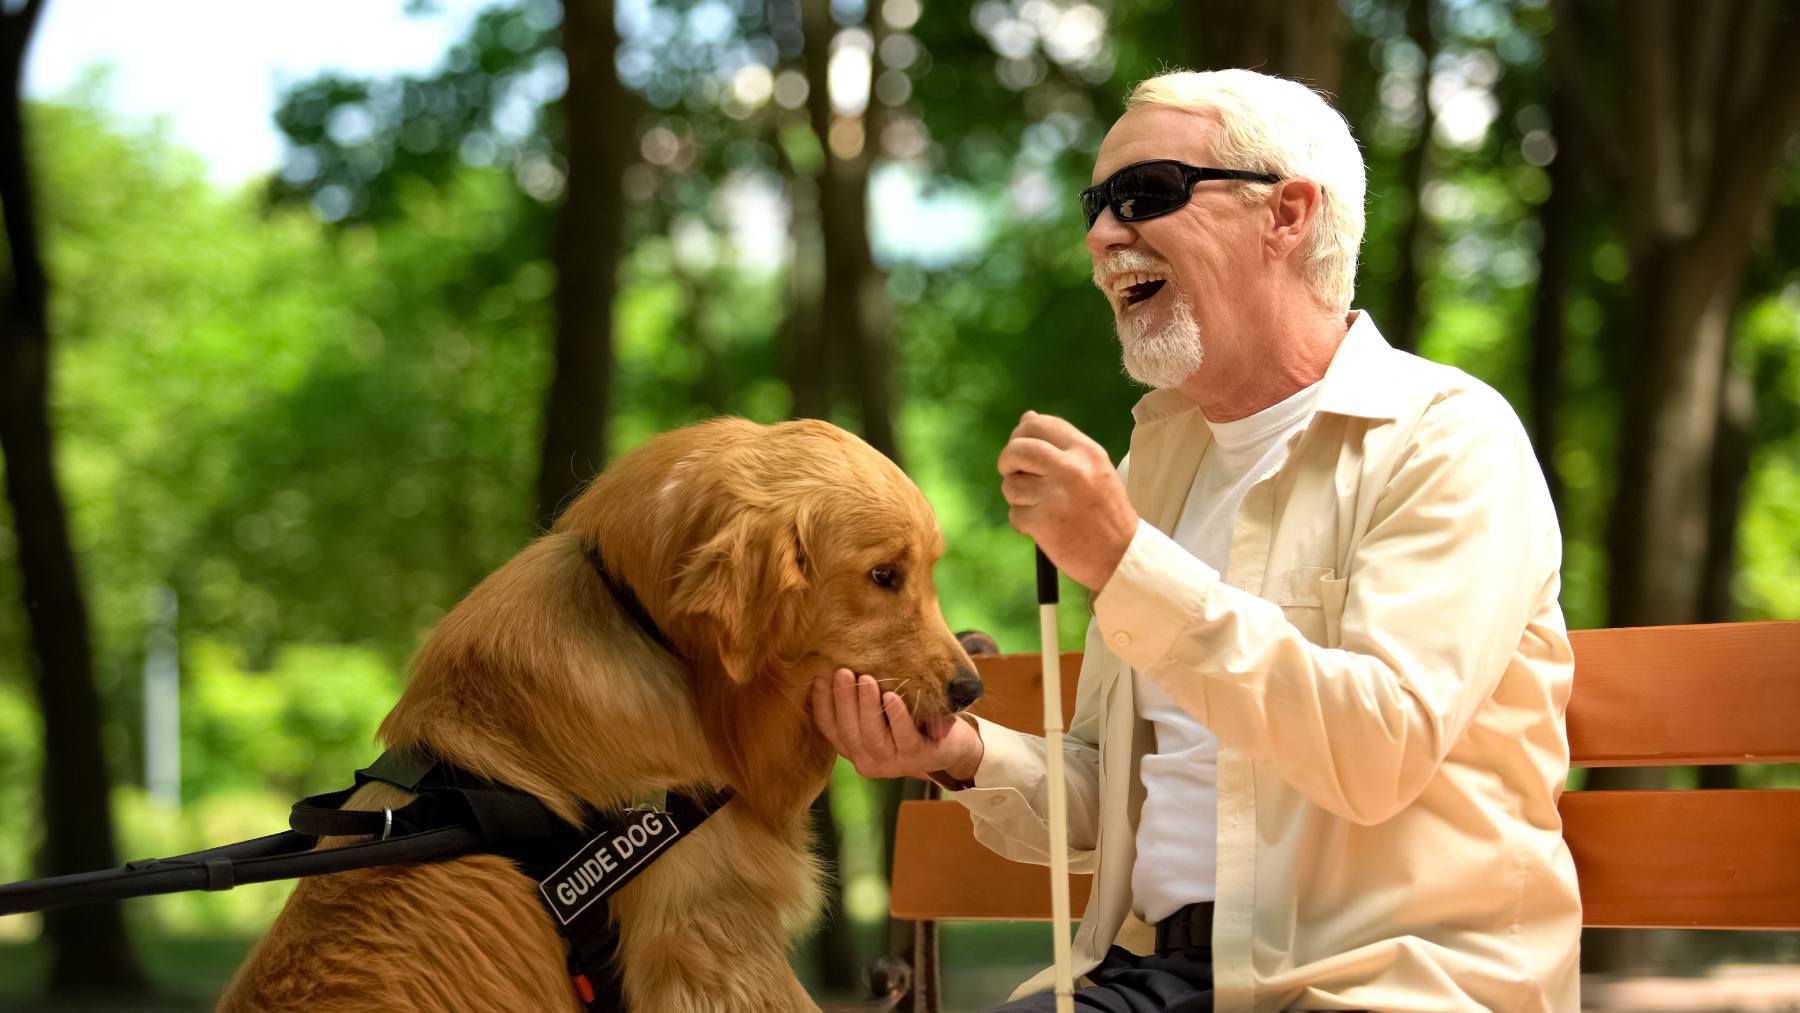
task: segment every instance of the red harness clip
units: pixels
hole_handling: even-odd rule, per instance
[[[584,1005],[592,1003],[595,999],[595,991],[584,973],[571,976],[571,981],[578,997]]]

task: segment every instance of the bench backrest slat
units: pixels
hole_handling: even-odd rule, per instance
[[[1759,622],[1573,631],[1577,675],[1566,719],[1575,766],[1596,766],[1800,762],[1800,622]],[[1042,733],[1041,669],[1037,654],[1018,654],[976,659],[987,690],[974,712],[1006,726],[1034,733]],[[1073,715],[1081,653],[1068,651],[1061,658],[1066,715]]]
[[[1687,764],[1800,762],[1800,622],[1756,622],[1576,631],[1570,635],[1576,653],[1576,677],[1566,720],[1575,764],[1582,766],[1635,766]]]

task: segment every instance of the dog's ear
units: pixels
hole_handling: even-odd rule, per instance
[[[807,587],[807,563],[798,523],[768,510],[743,510],[733,517],[692,555],[680,572],[672,602],[677,613],[697,618],[711,631],[723,671],[737,684],[747,683],[777,653],[779,645],[792,639],[800,600]]]

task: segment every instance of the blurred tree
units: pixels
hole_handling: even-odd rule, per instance
[[[1609,624],[1619,626],[1690,622],[1700,617],[1709,540],[1731,537],[1736,523],[1714,525],[1713,463],[1720,432],[1731,318],[1741,292],[1743,272],[1767,214],[1784,146],[1800,124],[1800,64],[1782,55],[1800,50],[1800,14],[1783,4],[1751,2],[1678,8],[1669,0],[1622,4],[1607,19],[1622,29],[1616,53],[1589,46],[1595,12],[1560,1],[1552,41],[1560,79],[1585,136],[1594,140],[1598,165],[1620,196],[1630,274],[1638,294],[1632,328],[1636,350],[1628,359],[1610,545]]]
[[[821,150],[816,186],[823,277],[821,315],[823,361],[842,370],[852,392],[864,439],[892,459],[902,460],[896,435],[892,359],[892,318],[883,273],[876,264],[870,240],[868,210],[870,171],[880,144],[880,103],[873,89],[879,43],[890,35],[878,10],[868,11],[869,26],[835,30],[830,0],[801,0],[808,120]]]
[[[1338,0],[1194,0],[1184,6],[1189,17],[1191,50],[1197,69],[1249,68],[1299,80],[1323,92],[1337,92],[1340,83],[1344,43],[1350,36],[1344,31]],[[1423,7],[1424,3],[1410,3],[1411,7]]]
[[[116,866],[109,779],[101,738],[101,707],[94,683],[89,621],[57,477],[49,410],[52,360],[48,317],[49,281],[41,254],[21,98],[22,69],[31,37],[43,8],[42,0],[0,10],[0,190],[9,259],[0,324],[0,453],[4,454],[7,495],[18,535],[22,590],[30,622],[37,690],[45,732],[41,798],[45,831],[40,868],[51,877]],[[77,907],[46,913],[44,930],[53,950],[49,987],[55,992],[134,992],[143,985],[117,903]]]
[[[1396,248],[1399,270],[1388,290],[1384,315],[1377,321],[1385,335],[1395,347],[1409,351],[1418,350],[1421,274],[1420,265],[1429,255],[1430,223],[1420,200],[1432,173],[1433,119],[1430,110],[1431,69],[1438,51],[1432,0],[1405,0],[1405,38],[1418,50],[1420,70],[1412,100],[1420,113],[1418,130],[1402,157],[1403,192],[1383,198],[1398,206],[1391,211],[1402,221]]]
[[[1581,140],[1570,115],[1566,98],[1560,91],[1549,98],[1549,142],[1555,146],[1548,169],[1549,196],[1537,207],[1542,235],[1529,335],[1530,434],[1553,501],[1560,507],[1564,492],[1554,453],[1563,435],[1562,416],[1567,305],[1572,285],[1579,226],[1578,217],[1584,181]]]
[[[560,40],[567,70],[567,89],[561,104],[562,151],[566,162],[566,184],[556,223],[556,326],[552,372],[546,397],[536,507],[540,527],[548,527],[572,494],[604,466],[614,362],[612,322],[623,236],[622,179],[631,159],[635,102],[619,82],[614,63],[619,42],[612,0],[591,0],[563,5]]]

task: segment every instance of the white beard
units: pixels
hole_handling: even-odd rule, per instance
[[[1147,314],[1130,317],[1115,313],[1116,328],[1121,344],[1123,368],[1131,378],[1144,385],[1161,389],[1178,387],[1200,368],[1204,355],[1200,332],[1189,305],[1179,292],[1171,291],[1173,306],[1169,323],[1154,333],[1148,333]]]
[[[1173,301],[1170,323],[1154,334],[1147,334],[1148,319],[1146,314],[1127,315],[1125,308],[1115,308],[1115,324],[1121,347],[1124,371],[1135,381],[1154,388],[1173,388],[1179,386],[1200,367],[1204,354],[1199,329],[1191,309],[1171,279],[1163,286]],[[1093,283],[1104,290],[1103,277],[1120,272],[1141,271],[1170,276],[1168,262],[1133,250],[1119,250],[1108,256],[1104,262],[1095,264]]]

